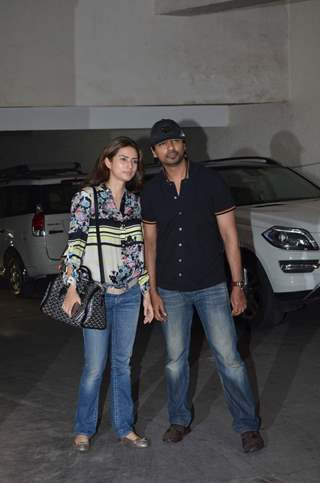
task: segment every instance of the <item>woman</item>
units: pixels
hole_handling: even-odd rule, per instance
[[[72,201],[69,240],[65,256],[66,271],[65,278],[68,287],[63,306],[64,310],[70,317],[73,305],[81,302],[77,290],[78,269],[81,263],[90,269],[94,280],[100,281],[100,276],[94,213],[98,209],[106,285],[106,310],[107,328],[103,330],[83,329],[85,363],[81,377],[78,404],[76,414],[74,447],[80,451],[87,451],[90,446],[90,439],[96,433],[98,415],[99,397],[102,379],[110,347],[111,369],[111,404],[112,426],[117,435],[124,444],[136,448],[147,448],[150,441],[137,435],[133,429],[134,413],[131,393],[130,362],[136,332],[142,292],[144,311],[144,323],[150,323],[153,318],[153,309],[150,301],[148,275],[144,267],[143,240],[139,197],[129,190],[137,189],[142,179],[142,163],[139,148],[134,141],[126,137],[118,137],[104,148],[84,189],[75,195]],[[98,199],[98,206],[94,207],[92,186],[96,187]]]

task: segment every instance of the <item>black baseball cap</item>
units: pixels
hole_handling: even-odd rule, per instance
[[[151,146],[153,146],[164,141],[168,139],[185,139],[186,136],[180,125],[173,120],[169,119],[161,119],[153,125],[151,129],[150,138],[150,142]]]

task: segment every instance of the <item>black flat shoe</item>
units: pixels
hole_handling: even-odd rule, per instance
[[[250,453],[255,452],[261,450],[264,446],[264,441],[262,437],[258,431],[248,431],[241,434],[242,447],[244,452],[246,453]]]
[[[182,441],[182,440],[185,436],[191,432],[191,428],[176,424],[171,424],[170,426],[164,434],[162,439],[164,442],[171,443],[176,443]]]

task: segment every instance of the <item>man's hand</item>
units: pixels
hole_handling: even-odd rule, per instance
[[[239,287],[233,287],[231,292],[230,299],[231,304],[232,308],[232,314],[233,316],[237,316],[241,314],[245,311],[247,307],[247,303],[246,296],[243,290]]]
[[[232,280],[242,280],[243,276],[243,273],[241,261],[241,257],[234,210],[219,214],[219,212],[216,217],[220,233],[224,243],[226,255],[230,270]],[[232,310],[232,315],[237,316],[244,312],[247,306],[245,292],[239,287],[236,286],[232,288],[230,299]]]
[[[143,323],[146,324],[151,323],[154,317],[154,313],[151,301],[150,293],[148,292],[144,295],[143,299],[144,315],[144,319]]]
[[[164,303],[159,294],[155,289],[151,289],[150,292],[151,300],[153,308],[155,320],[164,321],[167,319],[167,314],[165,308]]]

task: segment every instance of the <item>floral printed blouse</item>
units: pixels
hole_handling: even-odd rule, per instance
[[[129,283],[135,279],[139,282],[142,293],[146,292],[149,288],[149,277],[144,267],[143,233],[142,233],[140,201],[137,195],[125,190],[119,210],[116,206],[110,189],[103,184],[96,187],[97,191],[99,222],[106,286],[112,286],[116,288],[126,288]],[[83,265],[89,268],[94,280],[100,281],[100,274],[95,221],[95,208],[92,188],[85,188],[74,195],[71,205],[71,216],[68,245],[64,255],[66,268],[71,264],[73,268],[71,278],[77,282],[79,266]]]

